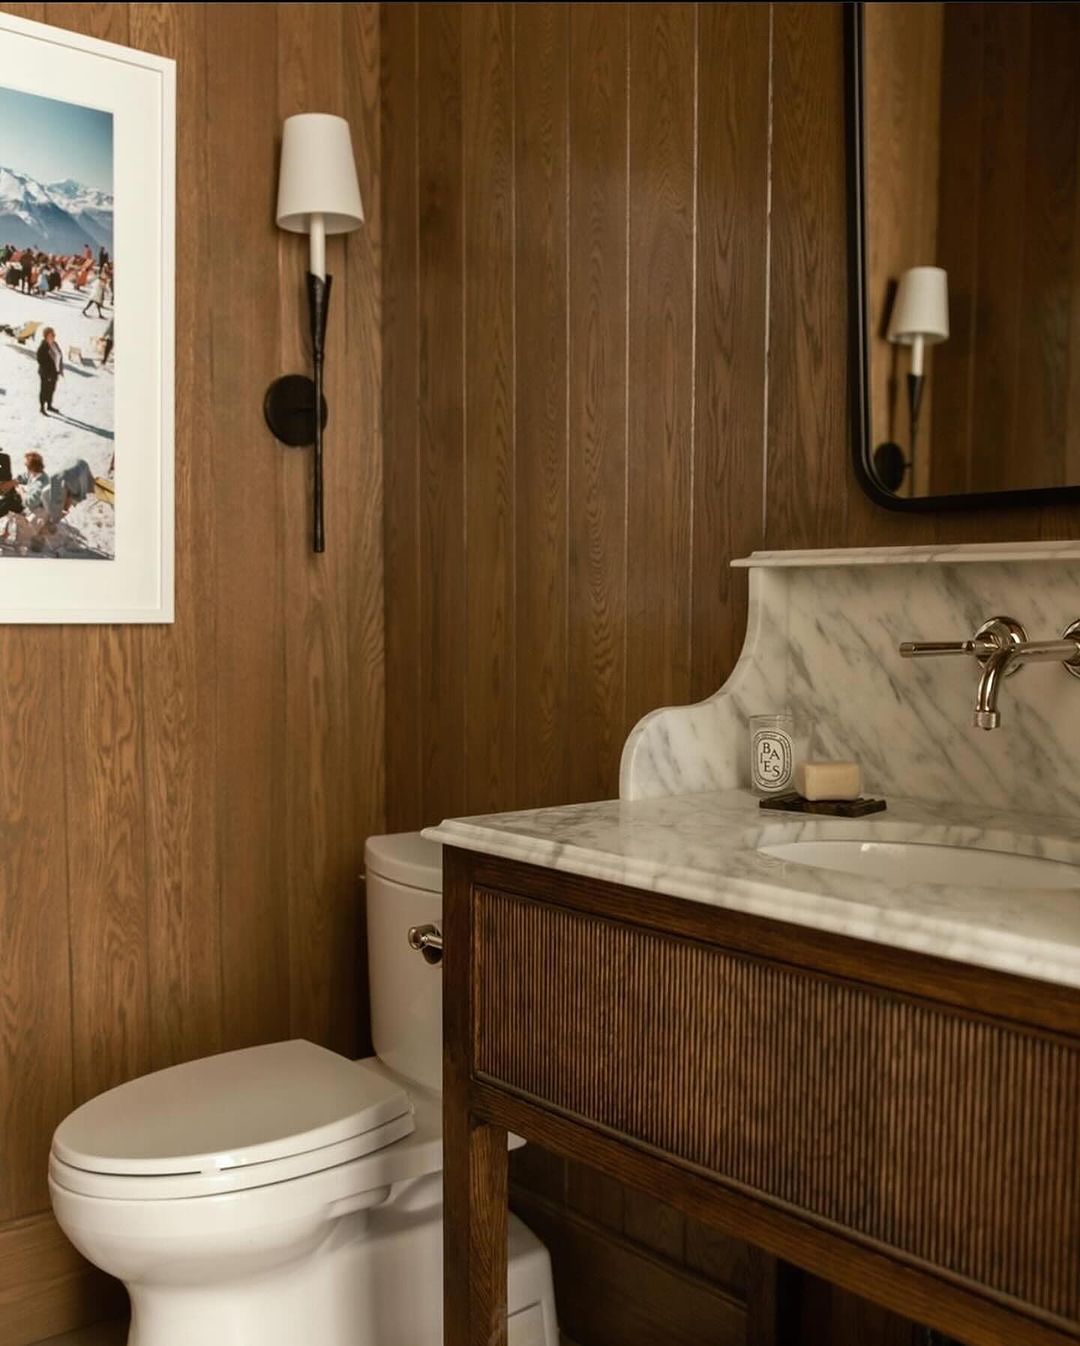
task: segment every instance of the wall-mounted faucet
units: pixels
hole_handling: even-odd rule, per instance
[[[1029,641],[1023,626],[1012,618],[998,616],[985,621],[970,640],[955,642],[902,642],[898,652],[905,658],[937,657],[951,655],[973,655],[982,667],[973,712],[973,725],[984,730],[996,729],[1000,724],[998,697],[1002,680],[1018,672],[1026,662],[1060,661],[1071,675],[1080,678],[1080,620],[1073,621],[1065,630],[1060,640],[1036,642]]]

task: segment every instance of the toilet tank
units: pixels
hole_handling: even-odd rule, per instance
[[[409,945],[408,933],[412,926],[441,925],[442,897],[441,846],[411,832],[368,838],[365,851],[368,954],[373,1044],[378,1058],[397,1073],[434,1090],[441,1090],[442,1064],[442,968]]]

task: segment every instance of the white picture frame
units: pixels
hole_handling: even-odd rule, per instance
[[[0,555],[0,623],[171,623],[174,618],[174,393],[176,104],[174,60],[0,13],[0,88],[112,114],[115,285],[112,297],[117,336],[113,411],[115,442],[115,553],[107,560],[12,554]],[[0,395],[0,448],[4,447],[4,402]]]

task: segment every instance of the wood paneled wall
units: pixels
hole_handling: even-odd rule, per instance
[[[939,263],[949,271],[952,337],[935,352],[938,399],[932,414],[934,491],[1019,488],[1080,481],[1080,80],[1080,11],[1069,3],[1011,4],[994,2],[945,6],[941,134]]]
[[[372,4],[3,4],[9,12],[172,56],[178,60],[177,411],[176,459],[177,617],[172,627],[0,628],[0,1344],[17,1346],[105,1311],[106,1302],[47,1216],[46,1159],[52,1128],[78,1101],[138,1073],[217,1050],[298,1034],[349,1052],[365,1039],[366,1006],[358,972],[363,839],[383,823],[382,527],[380,417],[378,8]],[[316,559],[307,545],[309,458],[277,447],[262,422],[263,391],[277,373],[304,369],[304,242],[273,227],[280,119],[300,109],[338,112],[350,117],[368,220],[366,229],[327,246],[335,284],[329,343],[328,552]]]
[[[647,709],[706,696],[723,682],[743,642],[746,580],[727,563],[753,549],[1069,536],[1078,516],[1066,509],[911,517],[884,512],[862,494],[849,467],[846,207],[841,7],[837,4],[398,4],[383,6],[384,318],[384,433],[386,506],[387,816],[391,829],[413,828],[449,815],[613,796],[624,735]],[[517,1202],[552,1242],[566,1327],[589,1346],[730,1340],[730,1303],[753,1291],[745,1250],[634,1194],[528,1148],[516,1159]],[[820,1341],[910,1343],[911,1327],[818,1287],[808,1297]],[[616,1278],[625,1301],[617,1314],[592,1292]],[[694,1303],[695,1313],[668,1315],[670,1304]]]

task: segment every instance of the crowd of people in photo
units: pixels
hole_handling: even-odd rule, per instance
[[[114,266],[107,249],[102,246],[95,255],[89,243],[77,254],[55,254],[8,243],[0,246],[0,285],[36,298],[75,294],[75,302],[85,295],[82,317],[99,317],[104,324],[100,336],[94,339],[102,370],[109,364],[114,348],[113,296]],[[35,449],[24,453],[21,472],[13,466],[11,455],[0,448],[0,540],[9,535],[8,524],[29,530],[30,550],[38,550],[43,539],[56,532],[58,525],[73,506],[95,494],[95,478],[86,459],[75,456],[60,458],[50,452],[48,469],[43,454]],[[36,343],[38,410],[43,417],[55,414],[73,423],[55,403],[58,385],[65,374],[65,359],[56,327],[31,320],[17,326],[0,323],[0,330],[22,347],[29,341]],[[78,365],[93,365],[82,348],[68,351]],[[62,327],[62,310],[58,308],[56,322]]]
[[[66,280],[76,292],[82,292],[88,285],[93,287],[87,307],[96,302],[100,313],[101,304],[112,300],[113,264],[107,249],[101,245],[96,258],[90,245],[85,243],[82,251],[74,254],[51,254],[28,246],[21,249],[9,242],[0,247],[0,275],[7,287],[44,298],[59,290]]]

